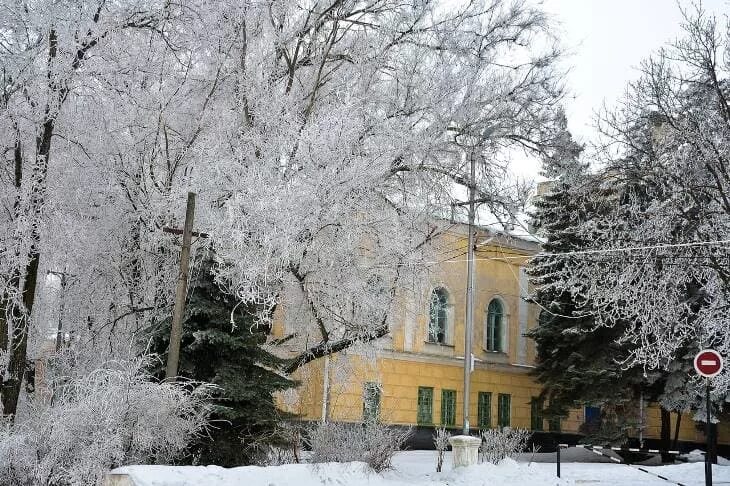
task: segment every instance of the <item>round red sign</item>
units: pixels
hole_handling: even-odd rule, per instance
[[[699,352],[694,359],[694,367],[698,374],[704,377],[711,378],[719,374],[723,368],[723,358],[717,351],[710,349],[706,349]]]

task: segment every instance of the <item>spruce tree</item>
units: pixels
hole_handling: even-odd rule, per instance
[[[268,329],[257,327],[255,315],[257,310],[255,305],[237,302],[236,298],[222,291],[213,275],[214,261],[209,257],[199,261],[197,273],[191,284],[183,326],[179,375],[194,380],[212,383],[219,387],[209,437],[202,438],[192,449],[191,458],[202,464],[213,464],[230,467],[250,463],[255,452],[247,445],[253,442],[260,442],[263,437],[273,437],[277,422],[286,417],[276,406],[273,396],[274,392],[290,388],[296,384],[276,371],[284,362],[264,349]],[[153,331],[151,351],[159,354],[165,360],[169,342],[170,320],[168,320]]]
[[[638,413],[632,403],[645,381],[640,369],[624,369],[621,361],[628,356],[628,350],[617,341],[623,332],[621,326],[596,327],[589,302],[584,299],[582,289],[566,285],[564,271],[568,256],[551,256],[586,249],[590,233],[578,229],[601,211],[601,205],[606,203],[597,180],[589,174],[586,166],[579,159],[582,148],[576,144],[565,128],[562,139],[553,153],[543,161],[543,175],[549,179],[548,190],[535,199],[532,217],[534,227],[543,239],[542,252],[548,255],[534,258],[528,270],[533,288],[531,300],[542,308],[538,326],[529,332],[537,347],[537,362],[532,374],[543,386],[542,399],[546,405],[545,416],[554,419],[565,416],[570,409],[588,404],[602,407],[602,424],[586,424],[584,431],[593,438],[618,443],[624,440]]]

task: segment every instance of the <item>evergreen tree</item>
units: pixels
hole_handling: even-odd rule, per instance
[[[543,386],[542,398],[546,404],[545,415],[554,419],[565,416],[569,409],[587,404],[602,407],[601,423],[587,424],[583,431],[594,437],[611,442],[623,442],[638,415],[634,402],[645,381],[640,369],[626,369],[622,363],[629,355],[626,346],[617,342],[623,333],[621,326],[607,327],[596,326],[589,301],[584,300],[582,290],[566,284],[565,273],[568,256],[551,256],[585,249],[590,246],[587,241],[586,222],[591,221],[610,197],[579,159],[582,149],[572,138],[564,125],[563,139],[554,152],[544,160],[543,175],[550,180],[548,190],[536,198],[532,217],[534,227],[543,239],[542,250],[548,255],[534,258],[528,270],[533,288],[531,300],[543,309],[539,318],[539,325],[527,334],[535,341],[537,349],[537,362],[532,374]]]
[[[265,437],[272,437],[278,421],[286,415],[276,408],[272,393],[292,387],[295,383],[275,371],[283,365],[283,361],[263,348],[268,330],[256,326],[255,314],[257,309],[255,305],[238,302],[234,297],[222,291],[216,282],[213,273],[213,259],[205,258],[200,262],[199,271],[191,286],[185,315],[181,345],[179,375],[186,378],[213,383],[220,388],[209,437],[202,438],[194,447],[191,455],[202,464],[214,464],[230,467],[250,463],[254,453],[247,444]],[[166,358],[169,343],[170,321],[168,320],[153,331],[151,350]]]

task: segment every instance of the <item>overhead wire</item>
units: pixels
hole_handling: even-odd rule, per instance
[[[485,261],[532,260],[542,258],[559,258],[584,255],[616,254],[626,252],[667,249],[715,246],[730,244],[730,240],[717,240],[713,241],[705,241],[669,244],[645,245],[641,246],[571,251],[567,252],[541,252],[533,254],[507,251],[500,245],[492,246],[500,250],[483,248],[477,251],[481,252],[493,252],[502,254],[498,256],[477,257],[474,261]],[[420,265],[431,267],[447,263],[466,263],[468,259],[462,258],[467,252],[462,248],[462,253],[444,259],[376,265],[371,268],[399,266],[403,267]],[[672,259],[701,260],[710,257],[706,255],[657,255],[653,258]],[[623,256],[623,261],[640,260],[647,260],[649,255],[638,255],[634,256]],[[602,262],[608,263],[617,261],[613,259],[597,260],[598,264]],[[730,258],[730,254],[726,255],[711,255],[715,258]],[[680,264],[664,261],[663,265],[678,265]],[[448,253],[459,251],[458,247],[448,251]]]
[[[543,311],[555,317],[559,317],[569,319],[578,319],[583,316],[572,316],[560,314],[552,311],[541,304],[537,301],[533,299],[529,301],[534,304],[538,307]],[[521,296],[519,297],[525,299],[530,294],[529,289],[523,287],[521,280],[517,274],[515,274],[513,266],[509,264],[509,268],[514,277],[520,291]]]
[[[730,244],[730,240],[717,240],[715,241],[706,241],[682,243],[670,244],[663,244],[628,247],[600,249],[569,251],[557,253],[541,252],[532,255],[526,254],[521,254],[510,252],[516,256],[507,256],[506,254],[500,257],[483,257],[474,260],[491,260],[530,259],[550,257],[562,257],[583,255],[604,254],[662,249],[699,247],[706,246],[713,246]],[[465,260],[447,260],[443,263],[457,263],[467,261]],[[659,255],[660,258],[670,258],[665,255]]]
[[[646,245],[632,247],[586,250],[581,250],[559,253],[552,253],[544,252],[533,255],[527,255],[511,251],[506,251],[503,247],[496,245],[492,248],[480,250],[481,251],[499,253],[501,256],[475,258],[474,261],[501,261],[519,259],[532,259],[546,257],[558,257],[580,255],[605,254],[613,254],[624,252],[679,248],[688,248],[729,244],[730,240],[718,240],[714,241],[704,241],[668,244]],[[580,316],[571,316],[557,313],[547,308],[538,302],[533,300],[532,302],[542,310],[556,317],[572,319],[580,318]],[[509,268],[523,296],[529,295],[529,289],[524,288],[512,265]],[[651,256],[645,254],[632,257],[635,261],[647,263]],[[690,259],[701,259],[708,257],[700,255],[678,255],[679,258]],[[451,259],[440,263],[452,263],[465,262],[469,260],[455,260]],[[725,258],[730,259],[730,255],[719,255],[714,258]],[[662,265],[682,265],[679,263],[665,262]],[[657,255],[658,258],[674,258],[664,255]],[[605,259],[606,263],[616,261]]]

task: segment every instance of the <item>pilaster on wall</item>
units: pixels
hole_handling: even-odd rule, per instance
[[[524,336],[528,329],[528,324],[529,306],[525,294],[528,287],[528,278],[524,267],[520,267],[519,272],[519,281],[520,297],[518,305],[518,320],[519,326],[517,338],[517,363],[525,365],[528,364],[527,359],[527,338]]]
[[[418,327],[416,305],[412,298],[405,301],[405,309],[403,317],[403,351],[412,352],[414,348],[414,344],[418,331]]]

